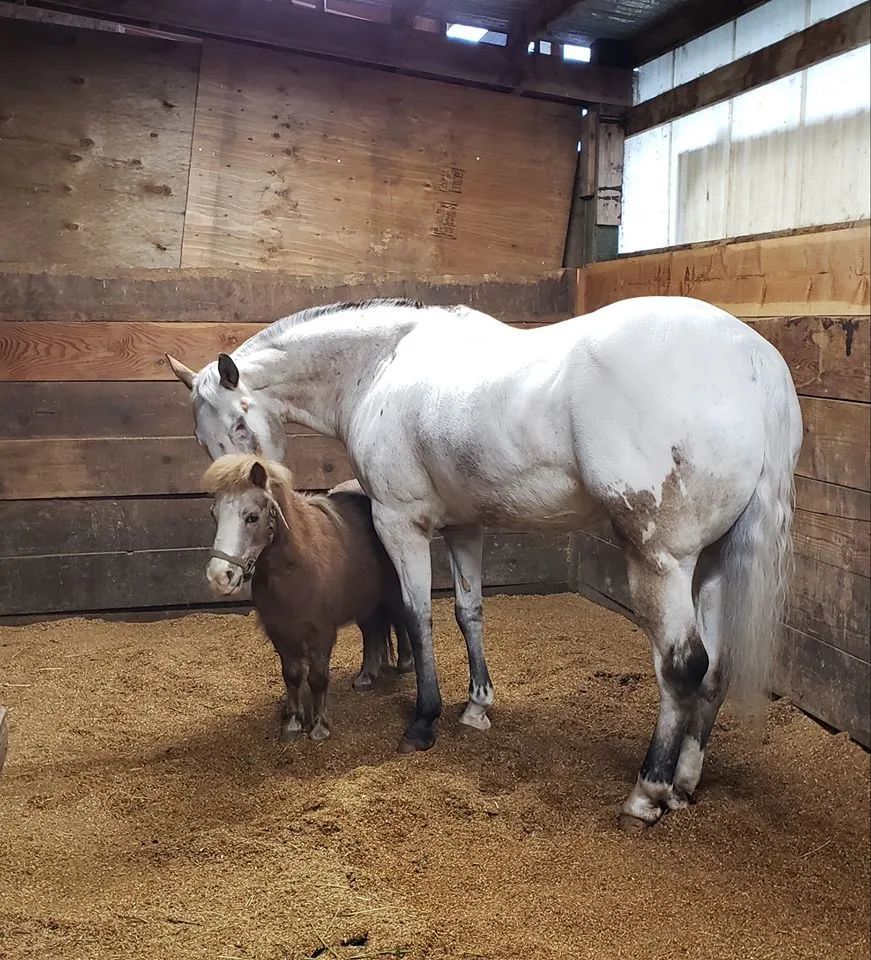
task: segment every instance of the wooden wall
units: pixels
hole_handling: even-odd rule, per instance
[[[688,295],[713,302],[741,317],[777,346],[790,365],[803,409],[805,436],[796,478],[796,510],[794,530],[796,565],[791,602],[776,672],[776,689],[814,715],[870,746],[871,656],[871,548],[869,544],[871,525],[871,415],[869,301],[869,261],[871,257],[871,233],[869,226],[674,250],[599,264],[580,272],[578,313],[588,312],[616,300],[640,295]],[[610,528],[591,528],[578,535],[579,579],[583,588],[631,609],[623,558]]]
[[[482,278],[314,280],[277,275],[141,270],[106,277],[0,272],[0,403],[5,415],[0,437],[0,617],[76,612],[188,607],[212,602],[202,571],[214,531],[198,481],[207,461],[193,439],[188,395],[168,370],[162,354],[168,349],[195,366],[234,346],[268,321],[306,306],[376,295],[409,295],[434,303],[466,303],[518,324],[548,323],[571,315],[574,301],[574,273],[557,272],[529,280]],[[491,533],[486,540],[485,581],[491,588],[551,590],[568,588],[570,538]],[[342,445],[291,425],[288,459],[300,488],[326,489],[351,476]],[[441,589],[450,583],[444,551],[436,547],[435,586]]]
[[[0,205],[5,219],[0,235],[0,263],[26,268],[66,266],[84,275],[111,268],[172,267],[275,269],[308,276],[359,273],[433,274],[534,273],[561,267],[576,163],[579,111],[573,106],[517,97],[240,44],[182,42],[3,19],[0,34]]]

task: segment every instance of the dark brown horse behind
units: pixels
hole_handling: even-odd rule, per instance
[[[358,689],[370,688],[389,650],[391,625],[397,630],[400,670],[411,666],[400,588],[396,573],[373,528],[370,502],[357,484],[345,484],[325,496],[310,496],[294,491],[290,474],[284,467],[251,455],[231,455],[216,460],[204,475],[205,488],[213,494],[217,532],[206,575],[214,591],[224,596],[237,592],[245,580],[252,577],[252,599],[262,624],[280,659],[288,696],[281,723],[281,738],[284,742],[306,731],[315,742],[331,735],[326,710],[330,657],[339,627],[356,622],[364,635],[364,662],[354,686]],[[306,676],[312,699],[312,723],[306,723],[301,690]]]

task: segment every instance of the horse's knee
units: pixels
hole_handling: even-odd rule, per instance
[[[698,631],[693,629],[682,642],[673,644],[664,655],[662,669],[664,677],[677,694],[683,697],[694,697],[699,691],[709,667],[709,658]]]
[[[455,603],[455,615],[457,622],[464,631],[471,628],[480,628],[483,623],[483,604],[479,599],[474,601],[457,599]]]

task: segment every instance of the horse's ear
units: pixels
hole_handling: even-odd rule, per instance
[[[166,359],[175,376],[190,390],[192,389],[193,381],[196,375],[194,371],[170,355],[165,353]]]
[[[218,367],[221,386],[227,389],[234,389],[238,386],[239,380],[239,373],[238,368],[230,356],[220,352],[218,359]]]
[[[267,471],[261,462],[255,461],[252,466],[250,471],[249,478],[252,484],[262,489],[266,489],[268,481]]]

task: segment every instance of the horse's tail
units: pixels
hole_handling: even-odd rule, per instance
[[[778,355],[779,365],[767,361],[770,355],[753,357],[760,389],[759,402],[764,415],[765,443],[762,473],[749,503],[726,536],[721,556],[723,581],[722,626],[721,635],[724,639],[723,664],[732,693],[748,710],[757,711],[768,693],[775,647],[785,610],[792,569],[792,545],[791,530],[794,502],[794,472],[802,435],[801,412],[789,372],[784,361]]]

